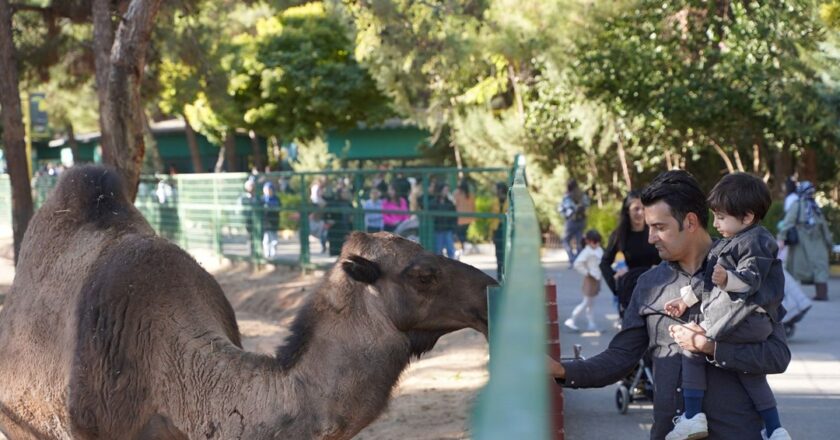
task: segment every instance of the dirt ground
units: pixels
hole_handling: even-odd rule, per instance
[[[412,440],[469,439],[469,420],[472,404],[477,393],[488,379],[487,369],[488,351],[486,342],[480,333],[467,329],[446,336],[440,340],[434,349],[406,370],[394,391],[389,408],[372,424],[354,438],[368,440],[386,440],[401,439]],[[281,268],[255,270],[243,264],[232,265],[208,259],[201,259],[203,265],[216,277],[235,309],[245,349],[270,354],[282,343],[298,308],[317,287],[322,273],[318,272],[302,275],[297,271]],[[12,282],[14,274],[10,239],[0,238],[0,308]]]

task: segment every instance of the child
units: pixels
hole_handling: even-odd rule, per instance
[[[724,238],[713,245],[706,264],[705,287],[698,298],[691,286],[683,287],[680,298],[667,302],[664,309],[672,316],[681,316],[687,308],[699,302],[702,315],[701,325],[710,339],[735,343],[761,342],[771,334],[783,296],[784,278],[780,262],[777,258],[778,248],[774,237],[758,223],[766,214],[771,203],[770,191],[762,180],[744,173],[735,173],[723,177],[710,193],[708,200],[714,215],[714,225]],[[666,440],[698,439],[708,437],[706,415],[701,411],[706,383],[705,370],[707,362],[704,355],[685,351],[683,355],[682,377],[685,412],[676,420],[674,429],[666,436]],[[775,400],[765,375],[742,373],[738,377],[764,422],[763,439],[779,440],[790,439],[788,432],[781,426]]]
[[[565,326],[575,331],[579,330],[575,323],[575,320],[584,310],[588,321],[588,331],[598,331],[597,327],[594,320],[593,305],[594,299],[599,292],[602,276],[599,266],[601,260],[603,256],[603,250],[600,245],[601,243],[601,236],[596,230],[590,230],[585,233],[584,238],[586,245],[576,257],[572,267],[584,276],[582,288],[583,300],[573,311],[571,317],[564,322]]]
[[[371,233],[382,231],[384,228],[384,224],[382,210],[382,206],[383,202],[380,198],[380,192],[378,188],[374,187],[370,191],[370,199],[363,201],[363,208],[365,212],[364,217],[366,232]]]

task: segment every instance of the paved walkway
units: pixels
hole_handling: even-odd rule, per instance
[[[840,330],[840,279],[833,277],[829,284],[830,302],[815,302],[810,312],[796,328],[796,332],[789,343],[794,358],[785,374],[769,376],[769,381],[776,395],[783,425],[788,429],[794,439],[819,439],[840,438]],[[567,440],[590,439],[611,439],[640,440],[647,439],[652,417],[651,404],[632,404],[626,415],[619,414],[615,402],[616,385],[598,389],[566,390],[565,423]],[[561,328],[561,342],[564,356],[571,356],[572,344],[582,344],[584,357],[591,357],[604,350],[616,332],[613,324],[617,317],[608,288],[604,286],[595,303],[596,320],[601,333],[570,333]],[[558,305],[560,309],[561,321],[568,317],[572,309],[580,300],[581,277],[577,272],[566,269],[567,263],[554,259],[544,262],[546,275],[554,278],[558,287]],[[805,293],[813,297],[813,286],[804,286]]]

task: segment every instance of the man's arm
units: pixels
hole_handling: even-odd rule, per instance
[[[635,367],[648,346],[648,336],[646,327],[640,326],[622,330],[614,337],[605,351],[591,358],[585,360],[571,361],[556,365],[550,363],[548,368],[559,384],[570,387],[579,388],[600,387],[610,385],[622,378]]]
[[[786,342],[785,334],[783,325],[775,322],[772,334],[764,341],[756,343],[738,344],[723,342],[716,342],[713,357],[713,362],[720,367],[753,374],[779,374],[785,371],[791,360],[791,354]]]
[[[713,341],[705,337],[705,329],[694,323],[686,325],[679,325],[671,326],[671,335],[681,348],[691,351],[706,354],[714,364],[722,368],[753,374],[778,374],[785,371],[791,359],[790,351],[786,343],[783,325],[775,323],[773,333],[764,341],[755,343],[739,344]]]

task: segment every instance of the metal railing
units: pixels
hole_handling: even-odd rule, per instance
[[[510,207],[508,213],[505,246],[505,258],[503,284],[489,293],[490,315],[490,338],[489,382],[481,392],[474,410],[472,420],[472,436],[477,439],[548,439],[550,431],[548,381],[546,362],[546,312],[544,288],[544,275],[540,260],[540,231],[533,202],[526,185],[524,160],[520,155],[516,162],[514,182],[509,192]]]
[[[327,242],[336,254],[347,232],[365,229],[365,214],[375,212],[362,209],[362,202],[377,179],[393,182],[399,176],[405,180],[412,179],[418,192],[418,208],[398,212],[416,219],[416,227],[410,231],[412,237],[428,249],[434,248],[436,219],[447,217],[472,217],[479,228],[489,229],[488,223],[501,221],[503,215],[488,209],[478,209],[474,212],[439,211],[421,208],[431,206],[430,186],[436,182],[446,183],[454,190],[460,175],[469,176],[476,195],[486,200],[493,199],[494,181],[511,182],[511,168],[409,168],[386,170],[346,170],[322,172],[280,172],[255,175],[244,173],[158,175],[142,175],[135,204],[158,233],[190,252],[207,251],[228,259],[244,260],[259,264],[268,263],[294,265],[303,267],[326,266],[334,262],[334,257],[311,251],[325,235],[313,234],[312,225],[331,224]],[[271,182],[277,190],[281,202],[279,207],[263,208],[261,204],[243,204],[244,184],[249,178],[255,181],[255,197],[260,198],[263,182]],[[329,186],[348,189],[349,197],[339,203],[335,197],[320,206],[310,202],[310,188],[317,179]],[[6,226],[11,230],[11,193],[7,174],[0,177],[0,228]],[[41,205],[56,182],[57,176],[43,175],[33,181],[33,193],[36,209]],[[263,252],[262,240],[267,228],[279,231],[275,255],[270,258]]]

